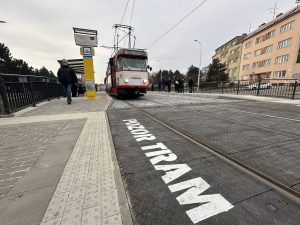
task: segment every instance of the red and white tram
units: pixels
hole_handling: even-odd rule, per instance
[[[121,97],[131,96],[132,97],[137,97],[143,94],[145,94],[149,85],[148,77],[147,64],[147,58],[148,60],[147,52],[143,50],[133,49],[127,49],[123,48],[116,51],[113,56],[109,61],[105,79],[106,91],[114,96]]]

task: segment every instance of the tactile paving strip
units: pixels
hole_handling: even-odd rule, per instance
[[[122,223],[114,174],[114,168],[111,153],[111,148],[109,140],[107,125],[107,120],[103,111],[96,113],[91,113],[83,129],[70,158],[65,168],[60,181],[44,216],[41,225],[84,225],[82,224],[97,225],[106,224],[121,225]]]

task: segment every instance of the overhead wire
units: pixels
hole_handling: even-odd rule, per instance
[[[209,0],[205,0],[198,5],[186,15],[174,25],[171,28],[161,35],[161,36],[151,43],[147,49],[151,48],[154,45],[163,38],[176,27],[181,23],[188,17],[192,14],[198,9],[206,2]]]
[[[127,2],[122,16],[120,24],[122,24],[127,10],[128,6],[130,0],[127,0]],[[117,36],[117,42],[119,45],[120,41],[118,40],[119,34],[120,29],[117,29],[116,38]]]
[[[130,27],[132,23],[133,14],[135,5],[135,0],[133,2],[133,4],[131,14],[130,23]]]
[[[124,11],[123,14],[120,24],[122,24],[123,20],[127,10],[128,5],[130,0],[127,0],[126,6]]]

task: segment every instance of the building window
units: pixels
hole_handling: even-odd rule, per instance
[[[279,64],[283,63],[288,62],[288,56],[290,55],[287,54],[285,55],[284,55],[276,57],[275,62],[275,64]]]
[[[233,75],[236,74],[237,70],[237,67],[236,67],[232,69],[232,73]]]
[[[258,37],[257,39],[256,37],[256,44],[258,44],[262,42],[263,41],[262,37]]]
[[[264,53],[268,53],[272,52],[273,46],[274,45],[270,45],[264,48]]]
[[[267,39],[269,39],[275,36],[275,30],[272,31],[266,34]]]
[[[287,72],[283,70],[281,71],[275,71],[273,75],[273,77],[285,77],[286,73]]]
[[[278,42],[278,49],[285,48],[285,47],[289,47],[291,43],[292,38],[287,38],[289,39],[286,39],[282,41]]]
[[[258,56],[261,55],[261,49],[258,49],[260,50],[256,50],[254,53],[254,56]]]
[[[283,33],[288,31],[292,29],[293,29],[294,25],[294,21],[290,22],[289,23],[282,26],[281,27],[280,32]]]
[[[252,66],[253,69],[258,68],[259,64],[259,62],[254,62]]]
[[[249,70],[250,65],[248,64],[244,65],[243,64],[242,70],[244,71],[245,70]]]
[[[270,66],[271,62],[271,59],[267,59],[262,61],[262,66],[265,67]]]
[[[244,59],[249,59],[251,57],[251,53],[248,53],[244,55]]]
[[[245,47],[246,49],[251,47],[252,45],[252,41],[248,42],[245,44]]]

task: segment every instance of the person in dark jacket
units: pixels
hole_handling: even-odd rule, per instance
[[[190,76],[188,84],[189,88],[189,93],[192,93],[193,92],[194,82],[192,78]]]
[[[69,67],[68,62],[66,59],[63,59],[61,64],[61,68],[58,70],[57,74],[59,82],[61,83],[66,94],[67,98],[67,103],[70,104],[71,104],[72,100],[72,95],[71,97],[72,92],[71,87],[72,89],[72,83],[78,84],[78,80],[77,77],[74,71]]]

